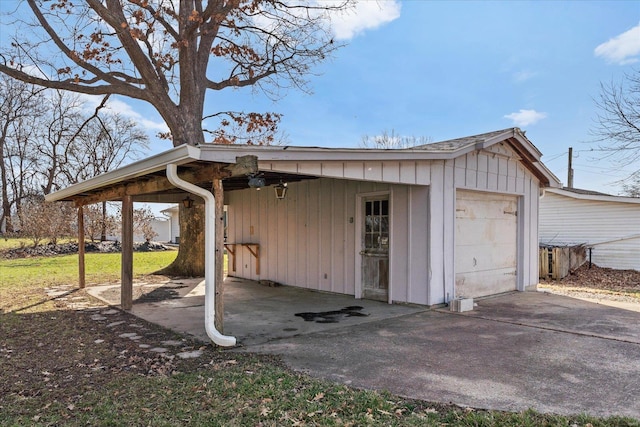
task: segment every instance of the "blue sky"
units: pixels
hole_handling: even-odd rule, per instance
[[[357,147],[364,136],[393,130],[398,135],[431,137],[433,142],[516,126],[527,131],[527,136],[544,154],[543,161],[566,184],[568,147],[574,147],[574,186],[617,194],[621,187],[612,183],[625,177],[626,172],[610,162],[597,160],[601,153],[587,151],[595,147],[589,132],[597,112],[594,100],[598,95],[601,82],[619,81],[624,74],[640,67],[640,1],[403,1],[365,1],[361,10],[339,23],[336,32],[337,38],[348,43],[334,58],[316,69],[317,75],[310,78],[311,95],[293,90],[274,103],[262,95],[240,90],[210,94],[207,101],[210,111],[229,108],[281,112],[284,116],[280,126],[290,145],[341,147]],[[170,148],[168,141],[153,144],[155,151]],[[153,118],[149,110],[142,115]]]
[[[640,69],[640,1],[425,1],[361,0],[355,11],[335,22],[336,39],[348,43],[331,60],[319,66],[309,80],[313,95],[292,90],[276,102],[250,90],[233,89],[208,95],[206,115],[220,110],[273,111],[284,114],[280,127],[290,145],[338,147],[358,147],[364,135],[374,136],[385,131],[405,136],[428,137],[434,142],[516,126],[527,131],[527,136],[544,154],[543,161],[566,184],[568,147],[574,147],[574,186],[617,194],[621,186],[613,183],[625,177],[633,169],[622,170],[617,164],[599,159],[589,132],[598,111],[593,100],[599,96],[601,82],[620,81],[625,73]],[[113,108],[131,115],[153,135],[165,127],[152,107],[120,97],[112,101]],[[159,152],[171,148],[171,142],[154,139],[150,151]]]

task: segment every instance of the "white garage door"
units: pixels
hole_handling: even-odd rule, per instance
[[[455,257],[456,279],[456,297],[478,297],[516,290],[517,243],[517,197],[490,193],[458,191],[456,199],[456,252]]]

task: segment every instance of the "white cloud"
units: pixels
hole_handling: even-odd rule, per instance
[[[401,4],[396,0],[358,0],[350,10],[341,13],[332,15],[331,22],[336,39],[341,40],[346,40],[351,39],[369,29],[375,29],[398,18],[400,15]]]
[[[129,118],[136,122],[138,125],[151,134],[155,134],[159,132],[168,132],[169,130],[167,125],[162,121],[158,122],[146,118],[127,103],[113,96],[107,101],[105,112],[109,112],[118,113],[125,117]],[[81,97],[89,111],[92,113],[102,100],[102,96],[81,95]]]
[[[638,62],[640,54],[640,23],[638,25],[598,46],[594,49],[594,54],[599,57],[603,57],[608,63],[616,63],[620,65],[624,65]]]
[[[157,122],[146,118],[141,114],[133,109],[129,104],[118,99],[110,98],[107,104],[107,108],[112,111],[122,114],[122,115],[130,118],[139,124],[140,126],[149,131],[162,132],[166,132],[169,130],[167,126],[163,121]]]
[[[547,113],[542,112],[538,112],[534,110],[530,110],[520,109],[519,112],[515,112],[504,116],[503,117],[508,119],[512,121],[515,126],[526,126],[534,124],[543,119],[547,117]]]

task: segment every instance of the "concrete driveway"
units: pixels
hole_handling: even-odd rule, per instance
[[[271,342],[248,348],[252,351],[281,354],[289,366],[312,375],[368,389],[385,389],[403,396],[431,401],[448,402],[482,408],[517,411],[533,408],[539,411],[565,414],[586,413],[600,416],[623,415],[640,419],[640,314],[545,293],[515,293],[481,301],[473,312],[457,314],[442,310],[425,311],[398,318]]]
[[[405,397],[492,409],[518,411],[533,408],[539,411],[565,414],[586,413],[599,416],[622,415],[640,418],[640,313],[539,292],[515,293],[479,301],[474,311],[462,314],[447,311],[378,303],[345,296],[322,294],[289,287],[271,288],[241,281],[225,289],[225,332],[237,335],[243,347],[233,350],[277,354],[293,369],[315,376],[367,389],[387,390]],[[134,314],[171,328],[203,337],[203,309],[193,296],[134,305]],[[339,311],[350,306],[361,306],[356,311],[370,316],[339,314],[337,323],[306,321],[295,313]]]

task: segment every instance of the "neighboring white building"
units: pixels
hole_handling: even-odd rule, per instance
[[[170,218],[164,218],[156,217],[150,222],[151,228],[158,234],[152,240],[156,242],[171,242],[171,225]],[[133,238],[134,242],[144,242],[145,238],[143,234],[139,233],[134,233]],[[111,234],[106,236],[106,240],[115,241],[122,239],[120,235],[115,235]]]
[[[179,214],[179,205],[175,205],[161,211],[165,215],[168,217],[169,227],[169,236],[166,241],[170,243],[179,244],[180,235]]]
[[[171,242],[171,222],[169,218],[156,218],[151,221],[151,227],[158,235],[152,240],[159,242]],[[141,236],[143,241],[145,236]],[[134,242],[136,238],[134,234]]]
[[[547,188],[540,200],[540,243],[558,246],[584,244],[591,249],[592,262],[601,267],[640,270],[640,198],[614,196],[596,192],[571,188]]]

